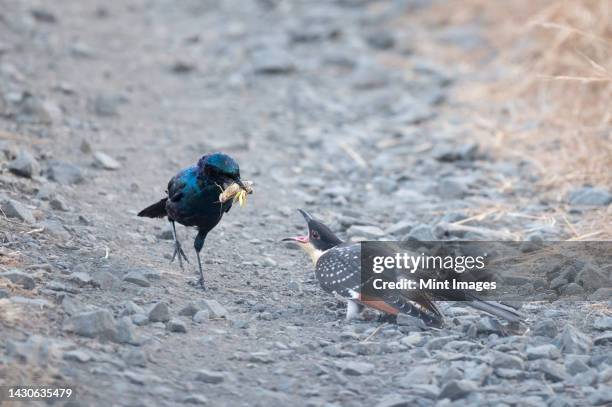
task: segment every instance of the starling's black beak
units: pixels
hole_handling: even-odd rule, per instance
[[[243,190],[247,191],[246,187],[243,183],[240,178],[239,179],[238,177],[234,179],[234,183],[235,181]]]
[[[234,183],[238,184],[242,189],[246,191],[246,188],[242,181],[241,181],[239,177],[229,176],[224,176],[223,179],[224,179],[224,183],[223,187],[226,188],[230,185]]]

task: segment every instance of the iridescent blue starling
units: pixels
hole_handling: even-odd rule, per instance
[[[240,175],[239,167],[236,161],[228,155],[221,153],[214,153],[202,156],[197,164],[184,169],[177,174],[169,181],[167,189],[167,196],[156,203],[142,210],[138,215],[142,217],[160,218],[167,217],[172,226],[174,242],[174,251],[171,261],[172,263],[178,256],[180,267],[183,268],[182,260],[189,262],[176,235],[175,221],[187,227],[197,227],[198,233],[194,242],[200,276],[198,283],[205,290],[204,276],[200,256],[207,235],[219,222],[224,214],[230,210],[232,205],[231,199],[223,203],[219,202],[219,195],[229,184],[236,183],[244,188]]]

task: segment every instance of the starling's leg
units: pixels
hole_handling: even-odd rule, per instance
[[[175,226],[175,222],[174,220],[170,220],[170,222],[172,226],[173,237],[175,245],[175,246],[172,258],[170,262],[171,263],[174,261],[178,254],[178,257],[180,268],[183,269],[183,265],[182,261],[183,259],[188,263],[189,263],[188,259],[182,249],[180,242],[178,241]]]
[[[203,271],[200,256],[200,252],[203,247],[206,235],[206,233],[199,231],[195,239],[194,244],[194,248],[196,252],[200,276],[198,283],[204,291],[206,290]]]

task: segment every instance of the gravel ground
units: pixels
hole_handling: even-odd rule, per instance
[[[467,237],[478,240],[556,240],[572,236],[565,226],[540,216],[560,203],[539,199],[531,162],[501,161],[470,138],[468,120],[455,112],[451,89],[470,78],[413,51],[411,31],[429,32],[449,47],[475,47],[482,43],[477,30],[447,31],[398,18],[429,4],[425,0],[371,1],[280,1],[136,0],[125,2],[7,0],[0,11],[0,118],[2,233],[0,288],[0,384],[71,384],[79,396],[66,405],[136,406],[194,404],[217,406],[423,406],[442,405],[541,406],[610,405],[612,401],[612,325],[609,278],[584,303],[555,301],[558,293],[571,290],[580,301],[587,297],[574,272],[547,289],[549,301],[522,304],[528,319],[521,332],[505,337],[496,321],[456,304],[440,304],[448,318],[446,328],[421,331],[417,326],[344,321],[344,304],[320,291],[307,256],[279,241],[305,229],[296,207],[310,209],[346,239],[431,239],[466,237],[453,223],[472,225]],[[162,196],[169,177],[207,151],[224,150],[239,161],[244,179],[254,180],[256,191],[245,208],[234,208],[209,236],[202,256],[210,290],[203,292],[187,283],[195,279],[194,253],[186,252],[192,263],[183,271],[168,263],[172,249],[170,227],[163,222],[135,217],[138,210]],[[608,190],[579,185],[563,202],[572,207],[570,223],[594,208],[609,207],[612,195]],[[475,217],[502,205],[519,208],[513,217]],[[195,231],[179,229],[185,248],[190,247]]]

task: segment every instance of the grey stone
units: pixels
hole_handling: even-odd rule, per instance
[[[149,287],[152,285],[151,284],[141,271],[137,270],[134,270],[129,272],[123,277],[123,281],[124,281],[143,287]]]
[[[443,384],[453,380],[459,380],[464,378],[464,373],[453,367],[449,367],[449,368],[445,370],[440,378],[440,383],[442,383]]]
[[[199,394],[190,394],[184,397],[182,401],[184,404],[205,405],[209,405],[209,402],[205,395]]]
[[[524,369],[524,363],[523,359],[518,356],[513,355],[501,352],[496,351],[491,353],[491,357],[492,359],[491,363],[493,367],[500,368],[515,369],[520,370]]]
[[[146,351],[141,348],[137,348],[131,347],[126,350],[122,355],[123,360],[130,366],[135,367],[142,367],[142,368],[146,367],[148,361],[148,357]]]
[[[70,209],[69,208],[66,201],[60,196],[57,196],[50,200],[49,205],[52,209],[61,211],[66,212]]]
[[[200,369],[202,370],[197,371],[195,376],[195,380],[198,381],[211,384],[217,384],[221,383],[225,380],[226,376],[224,373],[205,369]]]
[[[18,219],[25,222],[31,224],[35,224],[36,220],[31,210],[29,209],[19,202],[9,198],[4,198],[0,204],[3,212],[7,217],[12,218]]]
[[[564,381],[563,385],[581,387],[590,386],[594,385],[597,381],[597,372],[593,369],[589,369],[589,370],[578,375],[570,377]]]
[[[77,41],[70,46],[70,51],[71,55],[77,58],[89,59],[94,57],[95,53],[92,47],[85,43],[80,41]]]
[[[60,184],[65,185],[78,184],[84,182],[85,178],[81,169],[77,166],[69,163],[56,161],[51,163],[47,170],[47,174],[50,179]]]
[[[413,317],[405,314],[398,314],[396,321],[397,325],[404,327],[411,327],[410,331],[415,331],[426,330],[427,328],[425,324],[422,319]],[[404,332],[406,331],[401,331]]]
[[[403,396],[392,394],[390,395],[386,395],[381,398],[375,406],[376,407],[410,407],[416,405],[414,397]]]
[[[160,233],[156,235],[157,238],[161,240],[173,240],[173,233],[171,228],[169,227],[168,227]]]
[[[608,275],[602,270],[590,264],[586,264],[577,274],[575,280],[576,283],[581,285],[584,289],[590,292],[594,292],[601,287],[609,287],[611,283]]]
[[[191,61],[184,60],[178,59],[172,64],[171,69],[172,72],[178,74],[186,74],[195,71],[197,66],[196,66],[195,62]]]
[[[543,319],[535,323],[533,330],[533,334],[537,336],[542,336],[550,338],[556,337],[558,333],[558,329],[555,322],[551,319]]]
[[[121,311],[121,315],[124,316],[128,316],[136,314],[144,314],[144,309],[132,301],[127,301],[123,306],[123,310]]]
[[[318,21],[314,20],[312,21],[308,20],[296,25],[289,30],[289,35],[292,42],[297,43],[308,43],[320,41],[336,37],[340,32],[339,28],[326,21]]]
[[[56,356],[60,356],[61,351],[68,347],[68,343],[55,339],[34,334],[28,337],[26,341],[20,341],[7,339],[3,341],[6,352],[6,356],[17,359],[20,362],[33,366],[47,367],[50,364],[55,363]]]
[[[404,345],[412,347],[413,346],[418,346],[422,343],[424,338],[421,334],[417,332],[414,332],[400,339],[400,343]]]
[[[61,120],[62,116],[62,112],[60,107],[57,104],[50,100],[44,100],[28,93],[27,92],[19,104],[19,113],[17,120],[24,123],[33,123],[50,125]]]
[[[229,315],[228,311],[216,300],[203,300],[199,303],[201,303],[201,309],[209,311],[211,319],[224,318],[228,317]]]
[[[478,334],[497,334],[501,336],[505,335],[506,331],[503,325],[496,319],[492,317],[488,316],[484,316],[479,319],[476,324],[476,329]]]
[[[370,90],[385,87],[389,82],[389,72],[382,67],[370,62],[361,62],[356,68],[350,78],[352,87],[357,90]]]
[[[437,160],[443,162],[451,162],[464,160],[466,161],[473,160],[477,157],[479,148],[478,144],[474,143],[468,143],[470,144],[465,144],[458,147],[453,147],[447,148],[437,152],[436,157]]]
[[[189,303],[179,311],[178,315],[183,316],[192,317],[201,309],[192,303]]]
[[[69,281],[75,284],[80,287],[85,287],[83,286],[89,285],[93,283],[93,280],[89,273],[81,271],[71,273],[69,277],[68,278]]]
[[[454,199],[459,199],[465,197],[468,193],[468,189],[466,183],[459,179],[451,178],[444,178],[438,182],[438,184],[435,190],[438,195],[442,198],[447,200]]]
[[[161,278],[161,274],[158,270],[149,268],[143,268],[145,269],[140,269],[140,270],[148,280],[152,281],[155,280],[160,280]]]
[[[64,324],[64,330],[82,336],[91,338],[95,337],[106,340],[115,340],[117,333],[115,322],[112,315],[108,310],[102,309],[98,310],[80,313],[69,318]]]
[[[612,343],[612,332],[606,332],[606,333],[597,337],[593,340],[593,344],[596,345],[606,345]]]
[[[608,367],[601,371],[598,375],[598,382],[603,383],[607,383],[612,384],[612,367]]]
[[[32,154],[25,150],[21,150],[15,159],[8,164],[8,169],[13,173],[20,176],[28,178],[32,178],[40,173],[40,166],[37,161]]]
[[[99,94],[91,101],[92,109],[95,114],[101,117],[110,117],[118,115],[119,111],[118,110],[121,98],[115,95],[111,95]]]
[[[406,388],[411,388],[415,385],[422,384],[429,384],[433,383],[438,372],[436,366],[428,366],[418,365],[403,373],[401,377],[397,381],[398,386]]]
[[[210,311],[206,310],[200,310],[195,313],[192,318],[193,322],[198,323],[202,323],[207,322],[210,318]]]
[[[11,270],[0,273],[0,278],[4,278],[10,281],[14,284],[18,285],[25,289],[30,290],[34,288],[36,284],[34,280],[30,275],[25,273],[18,270]]]
[[[570,296],[573,295],[577,295],[584,294],[584,289],[579,285],[575,283],[570,283],[560,289],[561,294]]]
[[[401,221],[391,226],[384,231],[384,234],[393,236],[398,235],[405,235],[410,232],[414,224],[414,222],[408,221]]]
[[[411,230],[402,240],[409,241],[433,241],[437,240],[432,231],[431,226],[423,224],[419,224],[414,226]]]
[[[120,318],[116,326],[117,329],[116,342],[121,343],[126,343],[134,345],[140,344],[139,343],[136,337],[135,327],[132,320],[129,316],[125,316]]]
[[[120,280],[111,273],[107,271],[95,271],[92,276],[92,282],[97,286],[104,290],[108,290],[120,285]]]
[[[262,258],[262,261],[263,265],[267,267],[276,267],[278,264],[275,260],[270,257],[266,256]]]
[[[558,276],[551,280],[549,285],[550,289],[555,290],[561,289],[563,287],[568,284],[568,280],[563,276]]]
[[[365,362],[350,361],[346,362],[342,361],[343,362],[337,362],[336,365],[344,374],[351,376],[357,376],[366,375],[374,371],[375,367],[373,364]]]
[[[539,371],[543,373],[546,379],[556,382],[566,380],[568,376],[564,366],[562,364],[545,359],[541,359],[536,361],[531,365],[531,369]]]
[[[352,225],[347,231],[347,235],[351,237],[356,236],[364,238],[369,240],[373,240],[378,239],[386,235],[383,230],[376,226],[360,225]]]
[[[482,227],[472,226],[462,224],[439,222],[434,229],[434,235],[439,238],[447,238],[452,237],[461,238],[462,240],[487,241],[511,241],[514,237],[509,233],[502,230],[495,230]]]
[[[392,33],[388,31],[375,31],[366,36],[366,41],[372,48],[384,50],[389,49],[394,47],[395,43],[395,39]]]
[[[47,201],[52,198],[55,192],[56,188],[56,186],[50,183],[45,183],[39,187],[35,197],[38,199]]]
[[[255,73],[260,74],[272,75],[287,74],[293,72],[295,69],[295,65],[291,56],[288,52],[280,48],[267,48],[265,49],[259,49],[253,52],[252,57],[253,68]]]
[[[447,343],[454,341],[458,339],[458,336],[454,335],[448,335],[450,336],[446,336],[436,337],[431,339],[427,342],[425,346],[429,351],[442,349]]]
[[[135,325],[139,326],[143,326],[149,323],[149,318],[144,314],[138,313],[133,315],[132,316],[132,321]]]
[[[45,308],[51,308],[52,304],[48,301],[44,299],[40,298],[31,298],[19,296],[10,296],[10,301],[15,304],[19,304],[23,306],[29,306],[40,309]]]
[[[74,361],[82,363],[86,363],[90,361],[92,359],[91,354],[85,351],[76,349],[78,350],[76,350],[68,351],[63,354],[62,358],[67,361]]]
[[[612,388],[608,386],[603,386],[596,390],[589,395],[588,398],[589,404],[595,406],[604,405],[608,405],[612,404]]]
[[[595,292],[588,296],[588,299],[592,301],[608,301],[612,300],[612,287],[600,287],[602,288],[598,288]]]
[[[563,353],[578,354],[585,354],[589,352],[592,346],[592,341],[589,336],[581,332],[571,325],[567,324],[559,335],[555,338],[555,342],[559,347]]]
[[[47,23],[52,24],[57,22],[57,17],[50,11],[46,9],[44,9],[40,7],[36,7],[32,9],[31,8],[30,12],[32,16],[38,22]]]
[[[167,324],[167,328],[170,332],[181,333],[185,333],[188,331],[184,322],[177,318],[172,318]]]
[[[612,330],[612,317],[608,316],[604,316],[597,318],[593,323],[593,328],[597,330],[603,331]]]
[[[606,189],[593,187],[589,186],[585,186],[574,190],[569,193],[567,199],[571,205],[598,206],[605,206],[612,203],[612,193]]]
[[[98,151],[93,154],[95,166],[108,170],[117,170],[121,168],[121,164],[116,160],[107,154],[100,151]]]
[[[170,320],[170,313],[168,305],[164,302],[158,302],[152,306],[148,313],[148,317],[151,322],[166,322]]]
[[[568,373],[573,376],[580,373],[585,372],[589,370],[589,366],[583,361],[577,358],[570,361],[566,361],[565,365],[567,373]]]
[[[91,309],[73,297],[66,295],[62,300],[61,304],[64,311],[69,315],[74,315],[81,312],[90,311]]]
[[[559,349],[555,346],[551,344],[527,347],[526,352],[527,358],[528,360],[547,359],[556,359],[561,357],[561,353]]]
[[[471,381],[467,380],[452,380],[445,384],[443,388],[442,388],[438,397],[439,399],[443,399],[447,398],[453,400],[461,399],[466,397],[472,393],[476,392],[478,389],[475,383]]]

